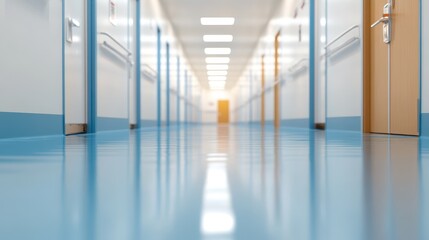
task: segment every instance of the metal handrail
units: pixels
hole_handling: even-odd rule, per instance
[[[327,56],[331,56],[336,54],[338,52],[346,47],[351,45],[356,42],[360,41],[360,38],[358,37],[355,37],[351,38],[339,46],[335,48],[330,51],[327,52]]]
[[[142,67],[141,74],[142,74],[148,78],[145,78],[151,82],[156,82],[157,73],[151,66],[147,64],[143,64],[143,69]]]
[[[146,68],[144,69],[150,70],[147,72],[150,72],[154,74],[155,75],[157,75],[157,71],[153,69],[150,65],[145,63],[145,64],[142,65]]]
[[[127,52],[128,56],[131,56],[132,54],[132,52],[128,50],[128,48],[124,46],[117,40],[111,35],[106,32],[99,32],[100,35],[102,35],[106,36],[114,42],[122,49]]]
[[[290,73],[293,75],[307,68],[307,65],[302,63],[306,63],[308,62],[308,58],[304,58],[302,59],[294,64],[294,65],[289,68],[288,71]]]
[[[332,45],[338,41],[343,37],[355,29],[360,29],[360,25],[355,25],[351,27],[345,31],[335,38],[325,46],[325,49],[329,48]]]
[[[111,45],[105,41],[104,40],[102,45],[111,51],[118,55],[126,61],[129,65],[133,66],[134,63],[130,60],[129,56],[126,56],[120,52],[115,48]]]

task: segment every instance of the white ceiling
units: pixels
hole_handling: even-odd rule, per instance
[[[276,8],[280,6],[281,0],[160,0],[166,14],[173,26],[176,35],[183,48],[185,54],[202,86],[208,88],[207,72],[206,68],[204,48],[209,47],[228,47],[232,49],[226,88],[231,88],[238,80],[257,46],[259,39],[264,32],[266,27]],[[202,26],[200,23],[200,17],[236,17],[235,26]],[[203,43],[203,36],[209,34],[230,34],[234,36],[233,43]]]

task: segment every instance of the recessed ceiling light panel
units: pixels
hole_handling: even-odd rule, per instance
[[[213,70],[228,70],[229,68],[229,66],[228,65],[220,64],[210,64],[206,67],[208,71]]]
[[[227,55],[231,54],[231,48],[205,48],[205,54],[210,55]]]
[[[225,76],[209,76],[208,79],[210,81],[226,81],[227,77]]]
[[[232,42],[233,40],[233,36],[231,35],[204,35],[203,38],[204,42]]]

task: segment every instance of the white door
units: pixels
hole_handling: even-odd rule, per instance
[[[85,7],[85,0],[66,0],[65,3],[65,82],[65,114],[66,134],[73,134],[86,132],[87,126],[87,94],[86,71],[86,30]]]

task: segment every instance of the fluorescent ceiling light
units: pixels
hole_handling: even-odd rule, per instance
[[[210,55],[227,55],[231,54],[231,48],[205,48],[205,54]]]
[[[227,77],[225,76],[209,76],[208,79],[210,81],[226,81]]]
[[[203,38],[204,42],[232,42],[233,40],[233,36],[231,35],[204,35]]]
[[[235,23],[235,18],[231,17],[204,17],[200,19],[202,25],[234,25]]]
[[[207,70],[228,70],[229,68],[229,66],[227,65],[207,65]]]
[[[225,76],[229,73],[226,71],[208,71],[207,74],[209,76]]]
[[[230,58],[228,57],[207,57],[206,59],[206,63],[209,64],[228,64],[230,62]]]

